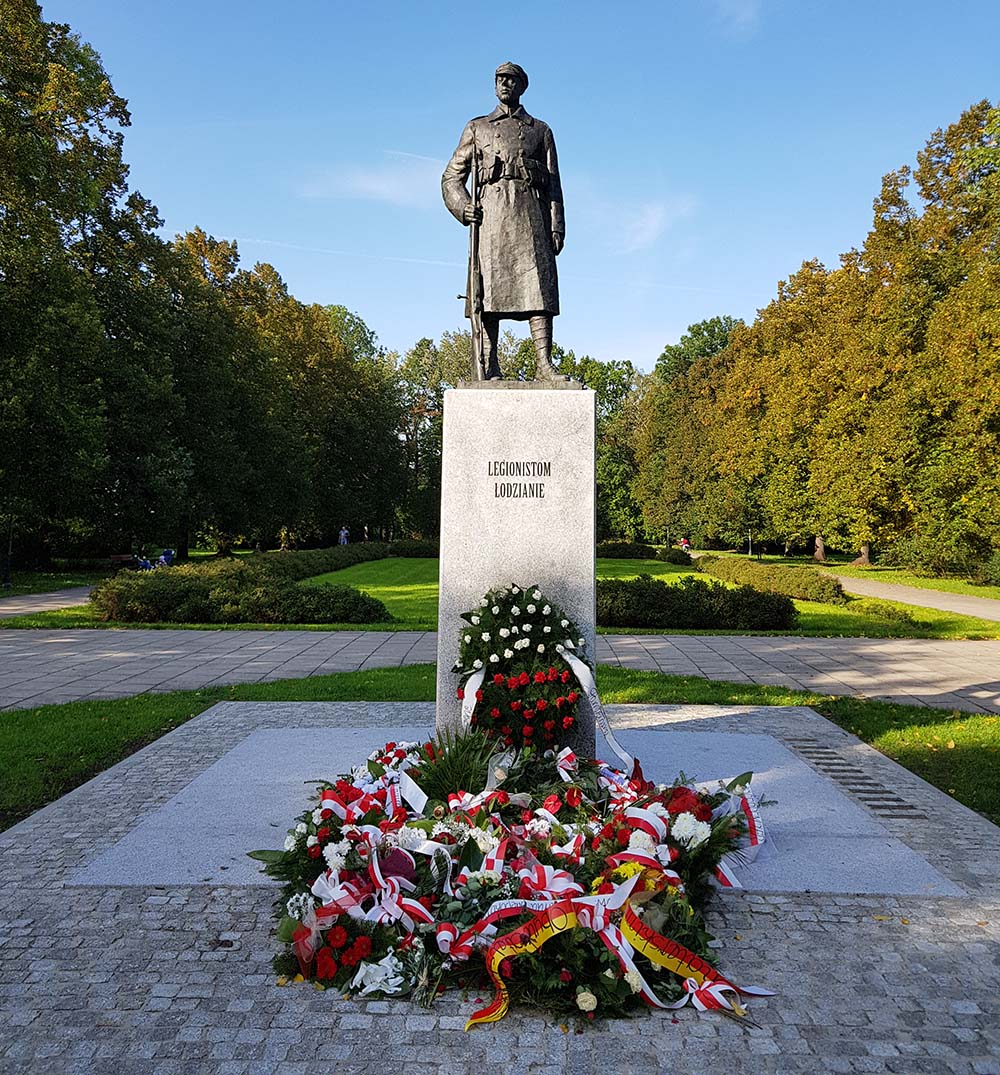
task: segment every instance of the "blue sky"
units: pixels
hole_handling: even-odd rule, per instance
[[[658,3],[520,2],[492,5],[439,2],[304,0],[283,6],[258,0],[52,0],[42,6],[46,19],[67,22],[101,54],[116,90],[129,100],[134,122],[125,139],[133,185],[160,207],[166,236],[200,226],[215,237],[238,239],[243,262],[270,261],[300,300],[342,304],[360,314],[387,347],[403,351],[421,337],[461,327],[467,235],[440,200],[439,178],[467,119],[493,109],[493,69],[508,58],[523,65],[532,80],[523,105],[554,128],[566,198],[567,242],[559,261],[562,312],[554,332],[561,344],[602,359],[630,359],[644,369],[693,322],[725,312],[749,320],[805,258],[835,264],[839,254],[864,240],[882,174],[914,159],[929,134],[984,97],[997,101],[1000,7],[995,0],[818,3],[811,0],[671,0]]]

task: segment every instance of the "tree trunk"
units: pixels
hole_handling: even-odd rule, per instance
[[[873,565],[870,556],[870,546],[867,542],[861,545],[860,553],[858,557],[852,561],[850,566],[860,566],[867,567]]]
[[[189,559],[189,548],[190,538],[189,529],[190,525],[189,514],[185,512],[180,515],[178,542],[176,553],[176,561],[185,561]]]
[[[813,556],[814,560],[821,562],[825,562],[826,560],[825,543],[823,537],[817,534],[814,539],[815,543],[815,548]]]

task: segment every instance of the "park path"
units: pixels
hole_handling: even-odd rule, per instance
[[[0,710],[89,698],[96,699],[241,683],[257,682],[436,661],[436,633],[379,631],[103,630],[0,630]],[[835,695],[860,695],[934,707],[1000,713],[1000,641],[725,636],[603,635],[598,637],[598,661],[624,667],[719,680],[777,685]]]
[[[92,587],[83,586],[42,593],[38,593],[4,597],[0,594],[0,618],[7,618],[87,604]]]
[[[1000,600],[952,593],[892,583],[879,582],[873,579],[864,579],[835,575],[845,590],[851,594],[882,599],[1000,622]]]

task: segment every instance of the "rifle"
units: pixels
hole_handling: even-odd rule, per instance
[[[483,311],[483,288],[479,254],[480,224],[473,220],[470,227],[469,276],[469,305],[470,309],[472,373],[473,380],[480,381],[485,380],[482,315]],[[472,206],[481,210],[479,182],[479,170],[480,150],[473,139],[473,154],[471,172],[471,194]]]

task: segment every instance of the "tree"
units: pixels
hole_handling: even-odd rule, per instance
[[[666,345],[655,366],[655,375],[665,383],[688,371],[692,364],[697,360],[714,356],[725,349],[734,328],[744,322],[728,315],[721,315],[690,325],[686,334],[682,335],[678,344]]]

